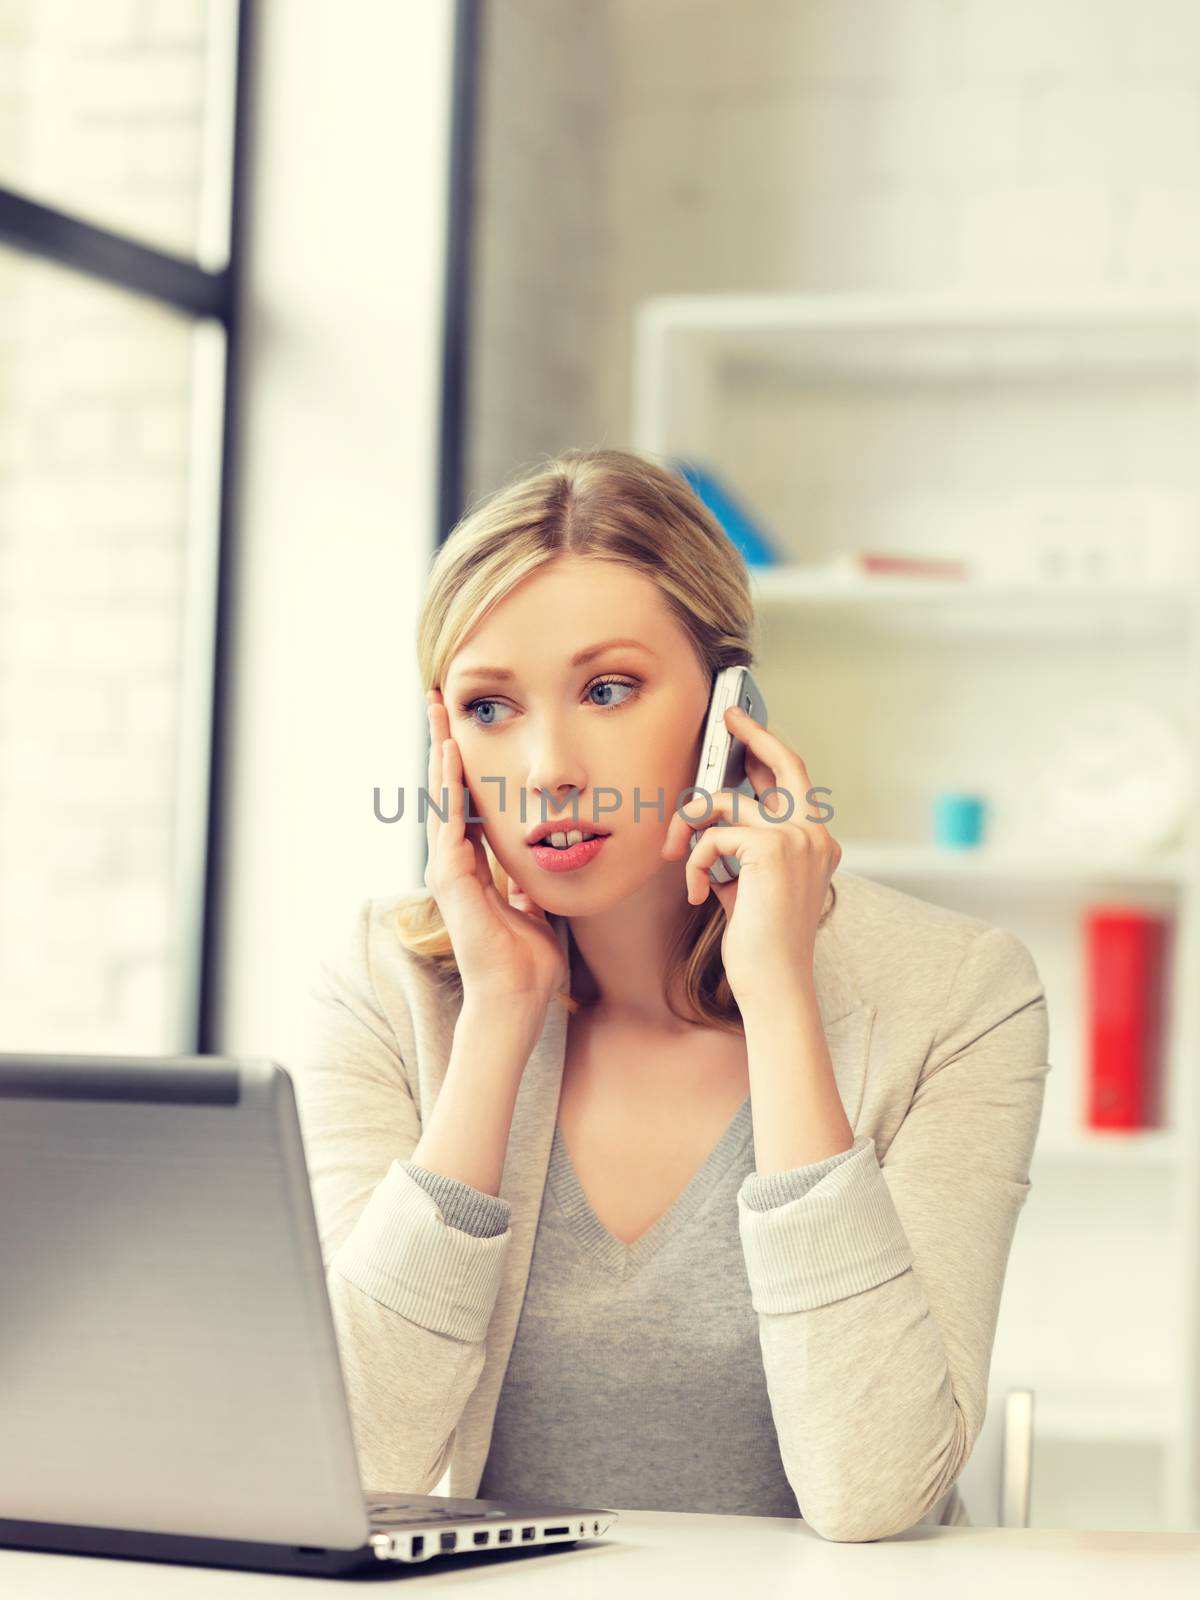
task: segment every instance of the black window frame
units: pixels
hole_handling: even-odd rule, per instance
[[[464,451],[468,421],[470,314],[473,259],[473,208],[477,153],[481,34],[481,0],[456,0],[451,93],[451,132],[449,158],[439,468],[437,546],[442,544],[464,511]]]

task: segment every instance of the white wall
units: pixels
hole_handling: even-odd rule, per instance
[[[547,448],[605,443],[600,374],[605,359],[597,343],[607,315],[614,243],[606,189],[615,118],[610,70],[612,24],[607,5],[561,0],[488,0],[481,6],[480,61],[471,280],[470,383],[465,465],[467,502],[493,489],[520,464],[532,465]]]
[[[750,0],[733,7],[716,0],[610,0],[612,92],[608,177],[608,324],[595,332],[605,420],[619,437],[630,425],[633,314],[647,295],[714,291],[1066,293],[1093,287],[1188,292],[1200,265],[1200,7],[1188,0],[1007,0]],[[806,393],[778,393],[731,405],[722,418],[721,464],[767,524],[804,559],[842,542],[839,521],[877,541],[913,486],[994,499],[996,486],[1054,487],[1073,466],[1097,473],[1097,427],[1081,405],[1053,407],[1054,430],[1030,426],[1015,440],[994,430],[1000,450],[971,435],[969,408],[952,415],[953,434],[938,426],[933,458],[908,427],[922,422],[915,406],[877,432],[867,407],[813,408]],[[1195,451],[1159,425],[1150,399],[1144,427],[1100,448],[1112,478],[1179,483]]]
[[[653,294],[715,291],[1020,290],[1122,285],[1187,290],[1200,269],[1200,7],[1188,0],[664,0],[487,0],[483,39],[481,140],[472,357],[472,491],[486,493],[520,461],[576,443],[631,444],[632,328],[636,303]],[[789,470],[797,424],[776,404],[786,435],[750,457],[731,440],[725,464],[782,529],[812,520],[805,470]],[[871,461],[859,465],[865,483],[877,476]]]
[[[220,1049],[289,1058],[299,1004],[314,956],[344,924],[359,896],[421,886],[423,834],[410,819],[387,827],[373,818],[372,789],[404,787],[412,802],[426,777],[424,702],[416,672],[415,617],[434,541],[454,15],[452,0],[400,6],[348,0],[334,11],[317,0],[262,0],[255,61],[240,452],[232,655],[234,693],[226,805]]]

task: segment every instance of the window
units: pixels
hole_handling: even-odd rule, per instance
[[[229,376],[235,343],[237,109],[247,7],[236,0],[9,0],[0,13],[0,1050],[162,1053],[204,1051],[210,780]]]
[[[0,15],[0,183],[95,223],[213,268],[228,260],[232,64],[237,5],[220,0],[6,0]]]

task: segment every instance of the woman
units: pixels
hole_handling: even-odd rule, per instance
[[[751,659],[752,608],[743,561],[683,478],[626,451],[570,451],[475,506],[436,555],[420,623],[419,656],[431,728],[426,891],[368,899],[320,979],[310,1049],[295,1075],[319,1230],[365,1487],[458,1496],[803,1517],[827,1540],[876,1540],[916,1523],[968,1521],[955,1483],[981,1428],[1002,1283],[1040,1119],[1047,1068],[1047,1004],[1033,959],[1012,933],[845,872],[814,807],[801,754],[744,714],[730,712],[758,801],[724,794],[687,808],[714,674]],[[576,869],[527,841],[541,823],[608,834]],[[739,878],[709,890],[708,868],[718,853],[739,856]]]

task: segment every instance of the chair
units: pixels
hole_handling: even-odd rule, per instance
[[[986,1417],[971,1454],[957,1481],[970,1521],[976,1526],[1029,1527],[1033,1450],[1034,1390],[1015,1388],[989,1395]]]

